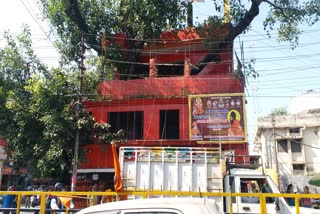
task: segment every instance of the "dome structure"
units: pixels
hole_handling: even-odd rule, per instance
[[[291,99],[289,109],[289,114],[307,113],[311,111],[310,110],[320,109],[320,91],[310,90],[301,95],[294,97]]]

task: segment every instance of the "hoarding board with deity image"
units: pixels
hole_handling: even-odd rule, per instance
[[[232,94],[217,94],[195,95],[190,95],[188,100],[189,108],[189,126],[190,140],[216,142],[220,142],[224,143],[233,142],[237,143],[246,142],[245,109],[244,105],[245,103],[244,94],[240,93],[234,93]]]

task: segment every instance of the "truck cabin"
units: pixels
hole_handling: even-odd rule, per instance
[[[241,193],[278,193],[277,188],[270,177],[265,175],[261,172],[259,172],[254,170],[242,169],[239,168],[231,170],[224,178],[224,192]],[[232,197],[233,213],[260,213],[260,197],[246,196],[235,196],[237,197]],[[267,210],[273,210],[277,207],[278,203],[277,199],[270,197],[266,197]],[[224,196],[224,206],[225,212],[229,212],[228,198]]]
[[[270,187],[266,178],[240,178],[240,192],[245,193],[273,193],[272,189]],[[251,200],[247,200],[249,204],[250,203],[259,203],[259,200],[255,200],[258,198],[254,197],[250,197],[254,199]],[[276,199],[268,197],[266,199],[266,203],[274,203]],[[244,201],[246,201],[242,199],[245,199],[243,196],[241,200]]]

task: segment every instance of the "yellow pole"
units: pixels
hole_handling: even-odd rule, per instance
[[[21,194],[20,193],[16,193],[18,194],[17,203],[16,211],[18,214],[20,209],[21,203]]]
[[[224,0],[224,13],[223,22],[225,23],[229,23],[231,21],[230,10],[230,0]]]
[[[233,214],[233,210],[232,201],[232,194],[230,191],[229,200],[229,213],[232,214]]]
[[[46,198],[47,197],[46,194],[42,193],[40,195],[40,214],[45,214]]]
[[[296,195],[294,199],[295,199],[295,202],[296,214],[300,214],[299,200],[299,199]]]
[[[90,197],[89,205],[92,206],[94,205],[94,199],[95,195],[92,194],[88,197]]]
[[[265,195],[261,194],[260,197],[260,207],[261,213],[267,213],[266,208],[266,199]]]

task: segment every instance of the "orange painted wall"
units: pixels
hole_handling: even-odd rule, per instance
[[[83,147],[82,148],[83,153],[82,154],[83,156],[79,165],[80,170],[81,169],[96,169],[113,168],[113,159],[111,149],[111,145],[107,145],[103,144],[104,145],[98,144],[91,144]]]
[[[181,97],[193,94],[206,94],[229,93],[244,93],[244,87],[234,74],[207,75],[202,75],[186,77],[186,76],[151,78],[127,80],[119,80],[107,81],[100,83],[98,87],[99,93],[107,99],[118,100],[128,100],[152,97]]]
[[[129,146],[190,146],[213,147],[218,147],[218,144],[199,144],[195,141],[189,141],[189,122],[188,95],[201,94],[244,93],[244,86],[232,72],[232,60],[225,64],[209,64],[199,75],[193,76],[182,76],[170,77],[137,79],[129,80],[120,80],[106,81],[99,84],[98,89],[100,95],[104,97],[104,100],[94,101],[83,101],[86,111],[90,111],[98,122],[103,123],[108,122],[108,112],[116,112],[143,111],[143,139],[131,140],[122,145]],[[159,140],[160,110],[179,110],[179,140]],[[104,151],[98,148],[100,145],[94,145],[91,149],[95,150],[97,155],[87,154],[89,161],[81,164],[80,168],[96,168],[100,167],[113,168],[113,164],[110,158],[112,158],[111,149]],[[247,143],[236,144],[237,143],[222,144],[223,150],[235,150],[236,155],[248,155],[248,149]],[[231,52],[221,55],[225,58],[232,58]],[[219,69],[224,71],[212,74],[212,71]],[[101,158],[105,160],[97,160]]]
[[[139,111],[144,111],[144,140],[159,140],[159,129],[160,117],[159,119],[160,110],[179,110],[180,126],[180,131],[179,135],[182,140],[188,140],[189,136],[188,131],[188,98],[166,99],[158,99],[154,99],[132,100],[103,102],[97,103],[93,102],[85,104],[86,110],[92,112],[93,117],[99,122],[108,122],[108,112],[116,112]]]

